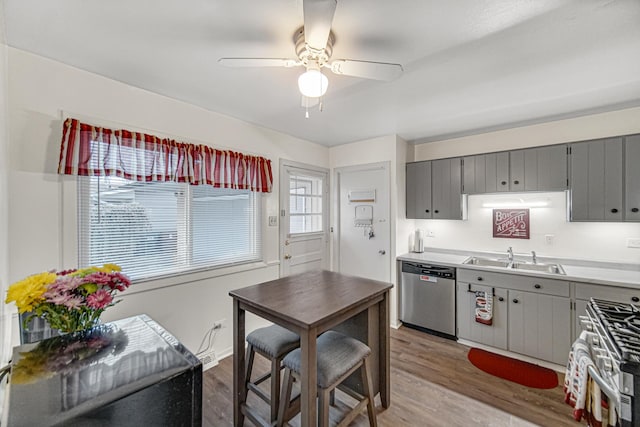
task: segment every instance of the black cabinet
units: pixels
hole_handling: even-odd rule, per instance
[[[85,334],[69,334],[19,346],[14,348],[10,377],[7,388],[8,405],[4,409],[8,426],[90,425],[139,426],[200,426],[202,422],[202,363],[174,337],[147,316],[141,315],[98,326]]]

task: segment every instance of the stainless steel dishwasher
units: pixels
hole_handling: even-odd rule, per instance
[[[400,286],[400,320],[405,324],[419,328],[431,333],[449,338],[456,339],[456,299],[455,268],[408,261],[403,261]]]

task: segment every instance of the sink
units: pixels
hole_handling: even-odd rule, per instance
[[[463,261],[463,264],[485,267],[499,267],[508,269],[543,272],[546,273],[564,275],[566,274],[561,265],[557,264],[536,263],[536,264],[525,262],[513,262],[503,259],[499,259],[479,257],[472,256]]]
[[[514,269],[521,270],[535,271],[564,275],[566,274],[561,265],[557,264],[549,264],[539,263],[535,264],[522,262],[515,262],[509,267]]]
[[[466,259],[463,264],[480,266],[497,267],[501,267],[506,268],[510,265],[508,260],[495,259],[479,257],[473,257],[473,256]]]

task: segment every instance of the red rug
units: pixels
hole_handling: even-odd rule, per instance
[[[526,362],[521,361],[497,354],[492,353],[476,348],[472,348],[468,353],[468,360],[475,366],[483,371],[495,376],[532,388],[549,389],[557,387],[558,383],[558,377],[555,371]]]

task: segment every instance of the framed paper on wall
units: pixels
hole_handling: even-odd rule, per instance
[[[493,209],[493,238],[530,239],[529,208],[525,208],[523,209]]]

